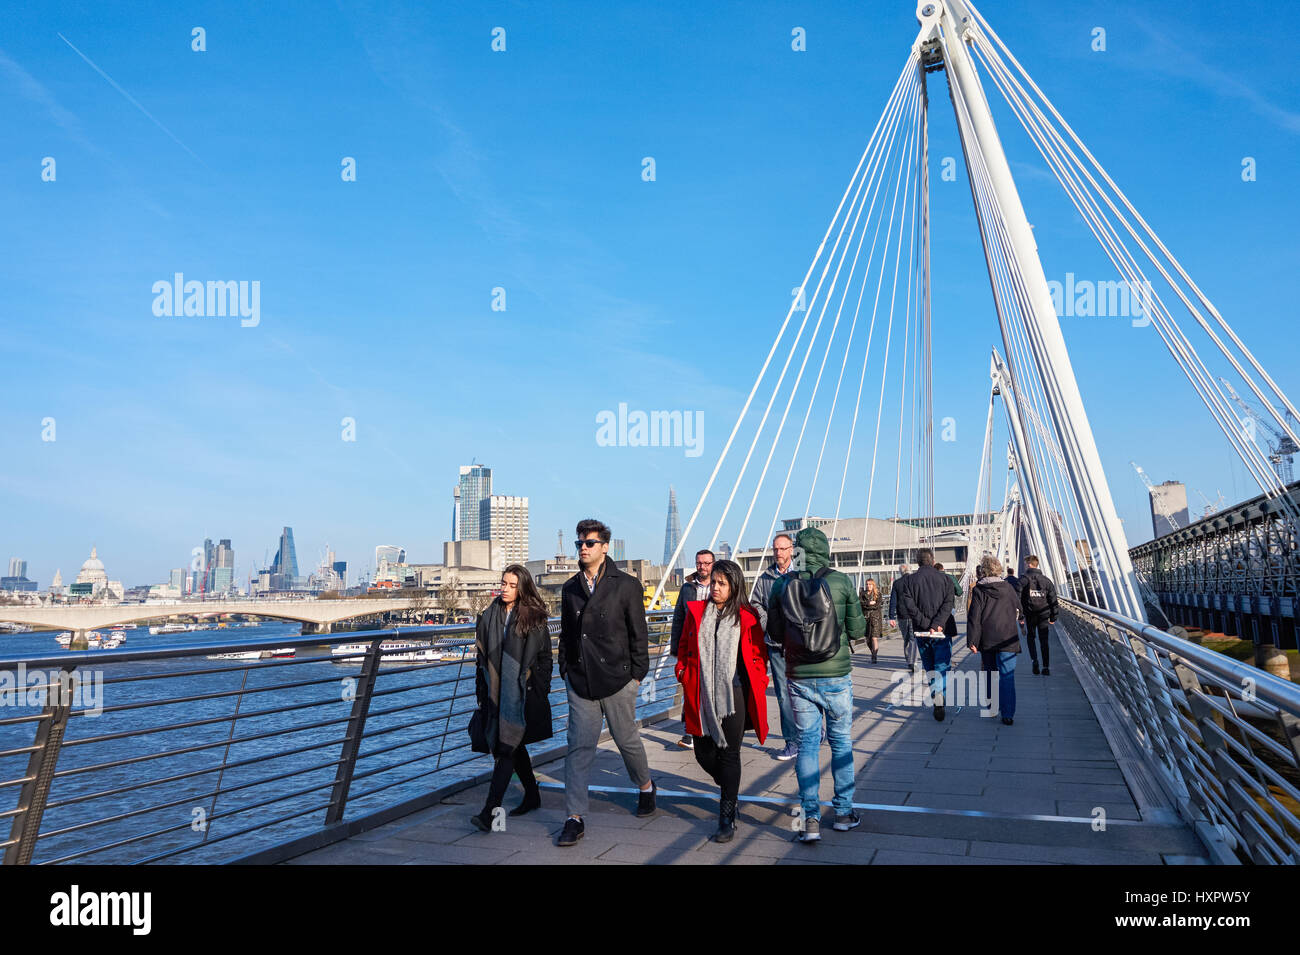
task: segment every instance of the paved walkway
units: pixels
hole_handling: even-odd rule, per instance
[[[1033,676],[1025,653],[1016,674],[1017,714],[1010,728],[968,706],[937,723],[929,707],[891,706],[891,675],[903,671],[900,639],[884,640],[876,666],[864,652],[854,656],[856,801],[864,824],[847,834],[833,831],[827,809],[820,845],[794,844],[790,811],[798,797],[793,763],[773,759],[779,735],[760,748],[751,732],[745,737],[737,837],[721,846],[707,839],[716,828],[717,790],[687,751],[677,747],[681,723],[673,720],[645,728],[643,736],[660,794],[658,814],[643,820],[633,815],[636,799],[613,743],[605,741],[595,763],[585,837],[574,848],[560,849],[552,845],[563,821],[563,758],[537,767],[543,786],[543,808],[523,817],[506,819],[507,832],[480,833],[467,820],[482,807],[487,784],[465,790],[428,809],[291,860],[290,864],[574,863],[925,864],[1146,864],[1206,862],[1200,843],[1132,772],[1133,760],[1118,760],[1053,627],[1051,677]],[[954,643],[954,668],[964,671],[978,668],[959,637]],[[822,745],[822,799],[830,799],[829,749]],[[769,724],[779,734],[777,707],[769,691]],[[522,792],[513,782],[505,806],[516,805]]]

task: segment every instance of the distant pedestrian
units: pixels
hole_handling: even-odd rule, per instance
[[[877,662],[879,643],[883,629],[882,615],[883,599],[876,582],[874,578],[868,578],[859,594],[859,600],[866,623],[866,637],[872,664]]]
[[[678,657],[678,646],[687,614],[687,604],[692,601],[704,601],[709,599],[709,593],[711,574],[715,556],[711,550],[703,549],[695,554],[696,573],[684,581],[678,597],[673,616],[669,651],[671,656]],[[693,745],[691,736],[688,731],[679,739],[678,744],[684,748],[689,748]]]
[[[1019,603],[1014,587],[1002,577],[1002,564],[993,556],[986,556],[980,561],[967,622],[967,640],[969,651],[981,654],[981,669],[992,693],[992,672],[998,672],[997,696],[998,708],[1003,724],[1012,726],[1016,707],[1014,672],[1017,656],[1021,649],[1016,619]]]
[[[818,528],[805,528],[799,532],[795,541],[804,553],[805,571],[784,576],[774,584],[769,600],[769,628],[779,613],[782,619],[790,696],[800,741],[795,768],[799,784],[803,826],[799,838],[803,843],[820,840],[820,776],[819,759],[823,720],[830,748],[834,794],[835,830],[848,831],[861,823],[853,807],[855,776],[851,735],[853,696],[850,643],[865,633],[865,621],[851,581],[844,573],[830,569],[830,548],[825,534]],[[797,642],[793,641],[784,598],[796,579],[809,582],[798,589],[808,594],[814,604],[821,607],[816,597],[827,597],[834,614],[824,620],[838,630],[838,649],[828,659],[818,662],[799,662]]]
[[[920,665],[919,655],[915,642],[911,620],[907,618],[899,601],[900,594],[905,587],[905,583],[910,571],[909,565],[901,564],[898,568],[898,575],[891,585],[889,596],[888,612],[890,627],[897,626],[903,641],[904,659],[909,670],[916,670]]]
[[[511,776],[517,774],[524,789],[524,799],[509,815],[522,815],[541,806],[540,792],[525,745],[552,737],[552,717],[549,699],[552,675],[552,647],[547,625],[547,609],[528,570],[520,564],[510,564],[501,575],[501,594],[478,616],[476,630],[476,694],[482,728],[489,751],[495,756],[494,770],[483,810],[470,821],[482,831],[491,831],[493,811],[500,807]]]
[[[944,630],[952,611],[954,597],[952,580],[934,568],[932,549],[922,548],[917,551],[918,569],[906,578],[906,585],[900,592],[900,613],[905,613],[912,622],[918,650],[924,670],[930,683],[934,719],[944,721],[947,677],[951,659],[951,639]]]
[[[788,761],[796,758],[798,751],[798,734],[787,684],[787,670],[783,644],[768,634],[769,600],[775,582],[788,574],[793,567],[794,539],[788,534],[782,533],[775,536],[772,544],[775,560],[763,572],[755,583],[750,599],[753,609],[758,613],[765,632],[765,638],[771,670],[773,691],[778,703],[783,748],[774,754],[777,760]]]
[[[692,738],[696,761],[720,787],[719,824],[714,840],[724,844],[734,837],[741,771],[741,741],[745,729],[753,728],[761,746],[767,736],[767,655],[759,615],[747,602],[743,573],[738,564],[723,559],[712,566],[710,598],[689,602],[675,673],[684,690],[683,719]]]
[[[1039,674],[1040,670],[1035,644],[1037,637],[1042,659],[1042,675],[1050,676],[1049,625],[1056,622],[1059,610],[1056,588],[1052,580],[1039,570],[1039,559],[1032,555],[1026,558],[1027,569],[1021,581],[1020,594],[1020,605],[1025,621],[1026,640],[1034,674]]]
[[[572,846],[585,834],[584,814],[588,807],[588,784],[604,717],[631,779],[640,791],[636,815],[645,817],[655,813],[655,790],[635,713],[639,684],[649,670],[648,637],[641,581],[621,571],[606,557],[612,533],[601,521],[586,519],[577,524],[579,571],[563,585],[561,593],[561,630],[557,661],[568,692],[569,715],[565,777],[565,799],[568,815],[557,845]]]

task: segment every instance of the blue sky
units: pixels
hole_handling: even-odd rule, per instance
[[[602,516],[635,556],[660,557],[668,485],[689,515],[917,32],[911,3],[876,3],[201,5],[6,4],[0,48],[0,317],[3,321],[4,414],[0,417],[0,557],[21,556],[44,586],[58,566],[68,580],[94,544],[112,576],[130,585],[163,580],[205,538],[232,537],[240,580],[274,548],[282,525],[294,527],[301,566],[312,567],[327,544],[359,570],[379,543],[403,544],[412,560],[439,561],[458,464],[491,464],[497,492],[530,496],[533,556],[544,556],[581,516]],[[1285,390],[1297,392],[1293,302],[1278,287],[1300,269],[1291,225],[1300,213],[1300,101],[1286,45],[1259,43],[1257,17],[1223,4],[1078,4],[1067,7],[989,2],[980,9]],[[1144,494],[1128,462],[1231,502],[1256,492],[1151,330],[1110,318],[1061,320],[1117,506],[1133,544],[1151,535]],[[954,417],[958,440],[935,444],[936,510],[967,511],[974,492],[987,391],[987,353],[998,337],[966,182],[942,183],[932,169],[936,418]],[[1049,277],[1115,278],[1007,110],[995,108]],[[192,279],[260,281],[261,322],[153,315],[151,285],[178,272]],[[704,450],[598,446],[595,415],[623,402],[633,409],[704,411]],[[960,153],[945,87],[932,85],[931,161]],[[872,516],[893,514],[893,460],[873,491]],[[833,512],[838,473],[819,480],[813,511]],[[719,512],[710,502],[690,548],[705,544]],[[1242,157],[1257,159],[1258,181],[1241,181]],[[1090,50],[1093,27],[1107,29],[1107,51]],[[342,157],[356,158],[356,182],[341,181]],[[807,30],[807,51],[790,50],[793,27]],[[506,52],[491,51],[493,27],[506,28]],[[190,50],[194,26],[206,29],[206,52]],[[656,181],[642,181],[642,157],[655,157]],[[57,180],[40,179],[45,156],[56,158]],[[493,288],[506,289],[506,311],[491,310]],[[865,476],[859,484],[849,515],[865,508]],[[344,417],[355,419],[356,441],[341,440]],[[55,419],[56,441],[42,441],[43,419]]]

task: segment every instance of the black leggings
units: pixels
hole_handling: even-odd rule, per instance
[[[1035,646],[1035,630],[1037,635],[1037,639],[1041,647],[1042,666],[1046,667],[1050,666],[1050,656],[1048,634],[1050,625],[1046,622],[1042,622],[1035,627],[1026,622],[1025,628],[1027,639],[1028,652],[1032,662],[1038,662]]]
[[[500,806],[512,775],[517,774],[524,787],[526,794],[537,790],[537,783],[529,756],[524,745],[520,744],[511,755],[496,755],[487,801],[488,808],[495,808]]]
[[[747,713],[747,694],[738,687],[733,687],[736,712],[720,721],[726,744],[726,748],[719,748],[710,736],[693,736],[693,751],[697,762],[720,787],[722,800],[736,800],[739,792],[741,769],[740,751]]]

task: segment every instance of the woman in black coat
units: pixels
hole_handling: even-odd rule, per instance
[[[509,815],[521,815],[541,806],[540,792],[525,745],[552,737],[552,720],[549,699],[552,675],[552,649],[547,624],[547,610],[527,569],[516,563],[503,570],[500,595],[478,618],[476,630],[476,692],[479,709],[475,716],[495,764],[484,809],[470,821],[482,831],[491,831],[493,811],[500,807],[511,776],[517,774],[524,789],[524,800]]]
[[[1021,650],[1017,620],[1019,599],[1014,587],[1003,578],[1003,567],[995,557],[987,556],[980,561],[977,573],[977,584],[973,587],[967,622],[967,640],[969,651],[981,654],[981,670],[987,673],[998,672],[998,707],[1004,725],[1012,725],[1016,706],[1014,672],[1017,656]]]

